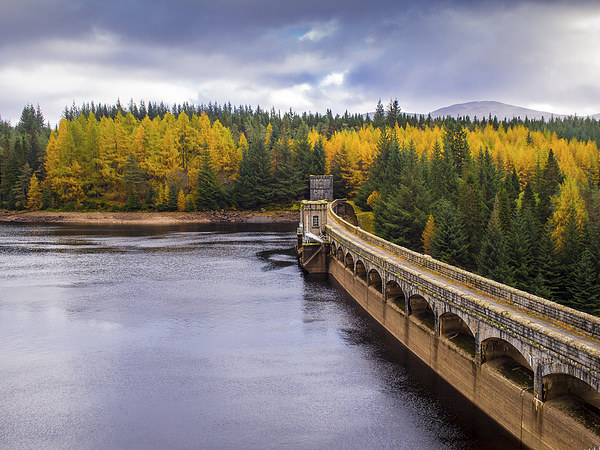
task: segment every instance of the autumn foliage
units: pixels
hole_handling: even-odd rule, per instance
[[[594,313],[600,312],[600,164],[599,160],[600,124],[594,120],[574,118],[546,121],[479,119],[435,119],[402,115],[396,101],[385,111],[380,103],[374,116],[284,113],[224,105],[166,107],[162,105],[97,106],[67,109],[57,128],[51,130],[44,123],[40,110],[27,106],[17,127],[0,122],[0,200],[5,207],[15,209],[41,209],[194,211],[227,208],[261,208],[275,204],[288,205],[307,196],[308,179],[311,174],[332,174],[334,179],[334,197],[350,197],[365,211],[373,210],[375,231],[384,238],[517,287]]]

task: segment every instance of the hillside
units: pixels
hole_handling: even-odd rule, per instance
[[[558,118],[564,118],[564,115],[555,114],[551,112],[541,111],[511,105],[495,101],[477,101],[457,104],[438,109],[430,113],[433,118],[451,116],[449,117],[465,116],[482,118],[486,118],[490,115],[501,120],[505,118],[510,119],[516,117],[534,119],[541,119],[542,117],[547,120],[553,117]]]

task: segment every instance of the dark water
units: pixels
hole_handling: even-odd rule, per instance
[[[325,279],[305,277],[294,263],[294,226],[252,226],[165,228],[91,228],[87,227],[0,225],[0,448],[123,448],[328,449],[415,448],[424,449],[484,448],[501,449],[519,445],[384,333],[344,294]]]

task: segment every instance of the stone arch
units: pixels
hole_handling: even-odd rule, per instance
[[[551,362],[544,364],[540,364],[537,372],[542,380],[543,400],[550,400],[562,397],[576,397],[581,401],[592,407],[600,415],[600,380],[590,377],[573,366],[558,362]]]
[[[338,247],[336,255],[336,259],[342,262],[344,261],[344,254],[342,246]]]
[[[429,328],[433,330],[435,329],[435,316],[434,311],[432,307],[428,301],[422,295],[418,294],[414,294],[409,297],[407,306],[408,314],[416,320],[421,322]]]
[[[381,276],[379,272],[375,269],[371,269],[368,273],[368,277],[367,278],[369,287],[372,287],[378,291],[379,293],[383,293],[383,281]]]
[[[353,273],[354,269],[354,260],[352,254],[349,252],[348,252],[345,257],[344,262],[345,267],[352,271]]]
[[[359,278],[366,282],[367,280],[367,272],[366,268],[364,264],[361,260],[357,260],[355,266],[355,275]]]
[[[534,386],[534,375],[533,368],[526,356],[512,344],[506,340],[499,337],[489,337],[482,341],[480,348],[481,362],[494,368],[504,376],[524,388]]]
[[[395,280],[390,280],[386,285],[386,302],[391,302],[395,304],[404,312],[406,307],[406,297],[404,292],[402,288]]]
[[[458,347],[468,352],[470,355],[475,356],[476,346],[476,340],[473,332],[465,320],[457,314],[453,312],[445,312],[439,317],[440,335],[445,337]]]
[[[573,374],[569,373],[569,368],[565,368],[566,370],[548,373],[542,376],[542,401],[549,401],[554,400],[569,406],[571,410],[585,421],[586,416],[592,414],[600,419],[600,392],[591,385]]]

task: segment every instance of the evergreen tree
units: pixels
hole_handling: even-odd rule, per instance
[[[479,154],[475,162],[478,184],[488,211],[492,211],[498,189],[499,179],[496,163],[495,162],[487,147],[484,148]]]
[[[503,184],[500,188],[498,195],[498,217],[500,225],[502,231],[505,236],[510,233],[511,223],[514,209],[511,204],[510,196],[506,188],[506,184]]]
[[[511,222],[510,233],[507,234],[507,244],[508,249],[509,263],[513,271],[512,284],[516,288],[527,291],[531,288],[534,270],[534,252],[533,248],[534,244],[531,240],[530,230],[528,224],[520,211],[516,211]]]
[[[195,200],[197,210],[202,211],[218,209],[221,198],[220,191],[216,182],[216,175],[212,164],[210,152],[205,147],[200,156],[198,175],[198,181]]]
[[[552,149],[550,149],[547,160],[537,184],[536,185],[536,190],[539,197],[538,210],[538,218],[541,224],[544,224],[550,217],[552,212],[551,203],[552,197],[557,193],[564,178],[556,160]]]
[[[299,183],[299,188],[305,199],[309,199],[310,179],[310,175],[313,174],[315,158],[312,146],[308,138],[309,131],[306,123],[302,122],[296,133],[294,144],[294,158],[293,163],[298,175],[297,179]]]
[[[278,155],[278,165],[272,165],[273,193],[273,201],[277,203],[287,203],[296,200],[300,194],[305,191],[306,187],[301,184],[298,173],[293,166],[292,155],[288,140],[281,137],[273,146],[273,153]]]
[[[573,275],[577,269],[584,247],[584,237],[578,222],[575,210],[571,208],[568,214],[564,231],[561,238],[561,244],[556,248],[558,249],[559,275],[556,286],[556,300],[565,305],[576,307],[573,302],[573,294],[575,291]]]
[[[167,202],[167,210],[170,211],[177,211],[178,205],[178,191],[175,183],[170,183],[168,186],[168,191],[165,188],[165,196],[168,192]]]
[[[390,100],[388,107],[386,116],[387,122],[387,127],[394,128],[397,123],[401,123],[401,119],[400,108],[398,100],[394,99],[395,100]]]
[[[425,186],[420,166],[414,148],[410,146],[405,157],[407,161],[405,170],[398,185],[384,190],[384,196],[377,201],[374,213],[375,229],[382,236],[386,236],[390,241],[417,251],[421,251],[421,236],[429,215],[431,201],[429,192]]]
[[[429,181],[429,191],[436,193],[436,198],[442,198],[447,200],[456,205],[457,191],[458,193],[459,178],[455,168],[453,156],[444,149],[443,152],[437,140],[432,150],[432,155],[430,164]]]
[[[571,306],[578,310],[594,314],[600,313],[600,280],[598,274],[597,268],[594,263],[595,255],[594,256],[588,247],[583,252],[580,259],[576,265],[574,273],[572,275],[572,283],[570,291],[571,297]]]
[[[516,200],[519,196],[521,190],[520,185],[520,180],[515,168],[513,167],[512,172],[506,177],[507,189],[513,202],[516,202]]]
[[[470,150],[468,144],[466,131],[460,122],[448,122],[445,127],[444,136],[444,151],[448,156],[458,176],[462,175],[464,167],[470,162]]]
[[[537,206],[535,196],[532,188],[530,183],[528,181],[524,189],[522,198],[521,203],[521,209],[530,211],[531,214],[535,215],[536,207]]]
[[[440,260],[456,266],[463,267],[469,264],[468,251],[468,243],[461,217],[449,201],[442,199],[438,204],[435,211],[436,235],[434,243],[434,257]]]
[[[316,175],[326,175],[326,155],[322,138],[320,136],[314,146],[313,161],[313,169],[311,174]]]
[[[499,282],[508,284],[512,283],[512,278],[513,272],[509,264],[508,250],[506,243],[506,239],[502,230],[499,218],[499,211],[498,204],[496,204],[485,233],[482,239],[481,248],[477,261],[478,271],[481,275]]]
[[[373,126],[376,128],[383,128],[386,124],[385,117],[385,113],[383,105],[381,101],[381,99],[379,99],[377,104],[376,107],[373,119]]]
[[[261,129],[256,129],[253,133],[247,150],[245,150],[242,156],[242,161],[240,166],[239,177],[236,187],[236,197],[238,206],[247,209],[253,209],[261,207],[269,202],[271,198],[270,155],[264,140],[264,134]]]
[[[460,184],[458,194],[458,210],[462,217],[463,222],[465,225],[465,231],[469,244],[469,253],[471,261],[475,261],[480,249],[480,245],[488,216],[488,212],[481,192],[476,182],[473,174],[469,171],[464,179]]]
[[[550,224],[546,224],[540,231],[536,247],[536,257],[535,262],[536,272],[531,284],[530,289],[531,293],[553,301],[557,301],[557,296],[560,274],[560,268],[554,243],[552,239],[552,232]]]
[[[127,199],[123,207],[124,212],[125,211],[134,211],[140,209],[140,203],[138,197],[134,192],[133,190],[130,190]]]
[[[17,181],[14,185],[12,189],[12,197],[14,200],[13,204],[15,209],[23,209],[27,208],[28,203],[28,199],[29,183],[31,179],[32,175],[32,171],[28,163],[25,163],[20,172],[21,172]]]

